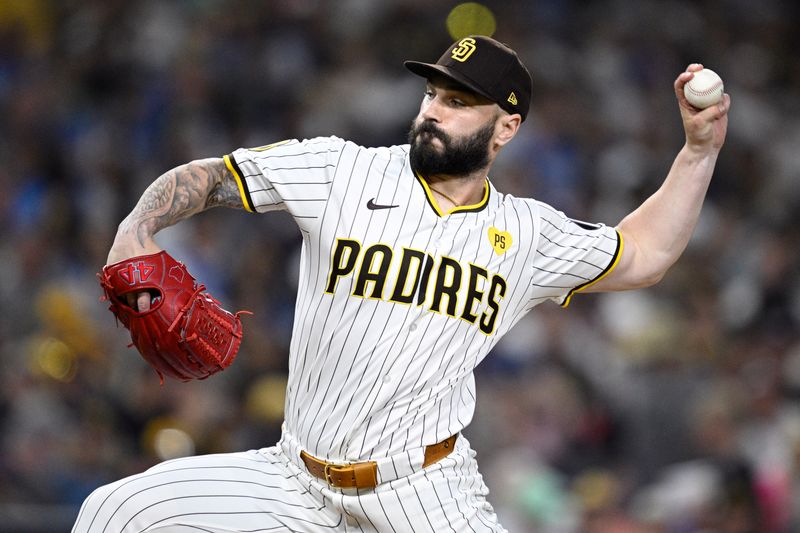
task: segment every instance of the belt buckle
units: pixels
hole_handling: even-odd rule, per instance
[[[325,479],[325,480],[329,487],[336,487],[334,481],[330,472],[330,469],[334,466],[330,463],[325,462],[325,466],[323,471]]]

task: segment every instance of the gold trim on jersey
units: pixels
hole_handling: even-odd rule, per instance
[[[461,206],[456,206],[445,212],[442,211],[437,202],[430,187],[424,178],[419,173],[415,172],[415,176],[422,186],[428,202],[437,214],[438,216],[443,217],[458,212],[467,212],[480,211],[488,204],[489,192],[490,188],[488,179],[484,179],[484,193],[482,199],[476,204]]]
[[[618,237],[618,241],[614,256],[606,269],[602,272],[596,278],[574,288],[570,291],[561,306],[565,308],[569,305],[572,297],[575,293],[581,292],[587,288],[595,284],[612,272],[619,262],[624,246],[623,238],[619,231],[615,230]]]
[[[270,144],[248,149],[252,151],[260,152],[272,149],[276,147],[284,145],[293,141],[295,139],[288,139]]]
[[[255,212],[250,196],[243,179],[237,164],[233,158],[229,155],[224,155],[223,159],[227,167],[234,177],[237,183],[243,205],[248,212]]]

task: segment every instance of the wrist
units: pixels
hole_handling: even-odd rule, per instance
[[[118,262],[131,257],[156,253],[161,250],[152,237],[146,234],[142,231],[136,231],[130,227],[124,227],[125,222],[123,221],[116,235],[108,255],[107,263],[110,264]]]
[[[709,144],[705,143],[698,143],[687,140],[684,145],[681,151],[684,153],[685,157],[688,157],[699,162],[699,161],[710,158],[715,161],[720,151],[720,149]]]

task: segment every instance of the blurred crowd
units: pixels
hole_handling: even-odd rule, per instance
[[[484,2],[496,15],[496,37],[517,49],[534,76],[532,112],[519,134],[501,155],[490,178],[501,191],[547,201],[575,218],[614,224],[659,186],[684,139],[671,83],[688,63],[698,61],[722,74],[733,102],[728,135],[696,234],[686,253],[659,286],[639,292],[577,296],[567,310],[548,304],[533,310],[477,369],[478,408],[468,431],[500,519],[510,531],[554,533],[779,532],[800,531],[800,189],[800,33],[800,7],[795,2],[730,0],[682,1],[497,0]],[[128,344],[130,340],[102,303],[95,273],[102,267],[118,224],[153,179],[180,163],[291,138],[333,134],[369,146],[403,143],[423,92],[420,80],[403,69],[403,59],[435,60],[452,39],[444,23],[456,2],[436,0],[0,0],[0,265],[0,531],[68,531],[83,498],[96,486],[139,471],[167,457],[258,448],[273,444],[279,437],[300,238],[290,218],[281,213],[257,216],[234,210],[213,210],[160,233],[158,239],[230,308],[252,310],[236,365],[205,382],[163,384]]]

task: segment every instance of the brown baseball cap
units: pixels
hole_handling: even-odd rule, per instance
[[[449,47],[435,64],[412,61],[405,61],[404,65],[413,73],[429,79],[436,74],[446,77],[489,99],[511,114],[518,113],[524,122],[529,110],[532,87],[532,82],[530,74],[519,58],[516,52],[504,44],[486,36],[472,35],[461,39]]]

